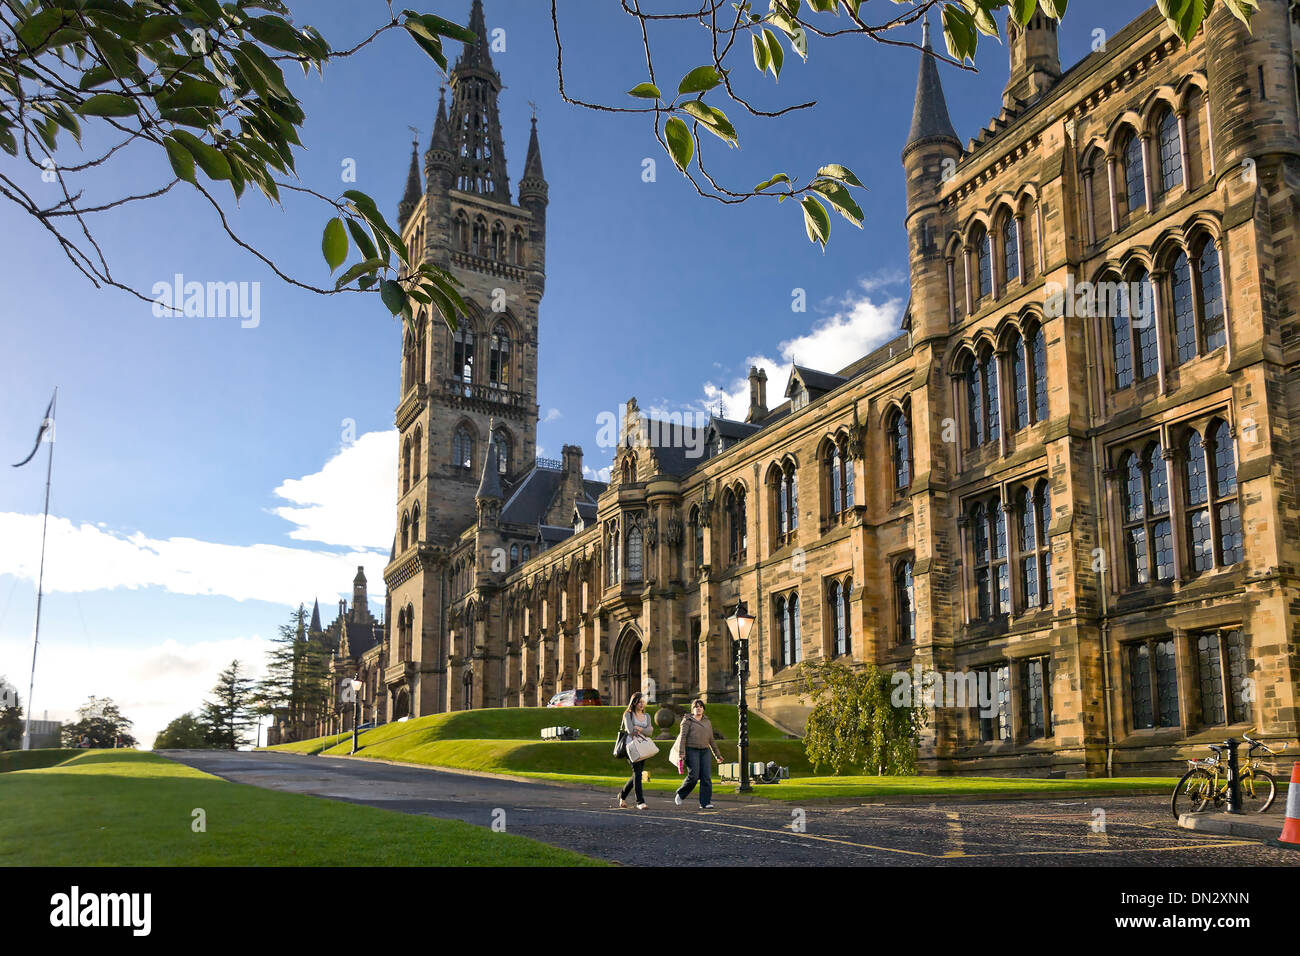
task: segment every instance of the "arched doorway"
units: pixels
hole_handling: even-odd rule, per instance
[[[394,698],[393,720],[396,720],[410,716],[410,697],[408,689],[403,686],[396,694]]]
[[[472,669],[466,669],[463,678],[463,687],[464,691],[463,702],[463,710],[473,710],[473,685],[474,677]]]
[[[642,640],[638,630],[633,626],[625,628],[616,644],[613,659],[612,687],[613,699],[609,703],[617,705],[625,705],[633,693],[642,690]]]

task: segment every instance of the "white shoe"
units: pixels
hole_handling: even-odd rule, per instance
[[[703,809],[710,810],[715,808],[712,804],[708,804],[703,806],[700,808]]]
[[[682,806],[683,800],[680,794],[675,794],[674,801],[677,806]]]
[[[648,808],[648,805],[644,803],[639,803],[636,808],[639,810],[644,810]]]

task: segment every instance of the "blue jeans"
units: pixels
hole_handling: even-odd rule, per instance
[[[711,803],[712,790],[711,771],[712,754],[708,748],[687,747],[685,751],[685,761],[687,777],[676,793],[684,799],[695,789],[697,781],[700,785],[699,798],[701,808]]]

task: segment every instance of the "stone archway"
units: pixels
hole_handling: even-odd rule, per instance
[[[632,694],[642,689],[642,653],[643,643],[639,630],[630,625],[623,630],[616,644],[613,656],[612,691],[612,700],[607,703],[621,706],[625,706]]]
[[[409,691],[406,687],[402,687],[394,696],[393,712],[392,719],[397,720],[401,718],[410,716],[410,696]]]

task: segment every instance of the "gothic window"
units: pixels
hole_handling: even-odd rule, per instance
[[[975,289],[977,299],[993,296],[992,252],[992,241],[988,232],[980,226],[974,237],[974,243],[977,275]]]
[[[608,580],[609,585],[617,585],[620,580],[620,570],[621,552],[619,531],[616,526],[611,525],[609,533]]]
[[[503,476],[509,474],[511,462],[511,442],[508,432],[503,428],[497,428],[493,434],[493,440],[496,451],[498,464],[498,473]]]
[[[470,230],[468,221],[463,211],[458,213],[453,221],[453,243],[455,248],[462,252],[468,252],[470,248]]]
[[[1031,330],[1027,335],[1028,345],[1032,367],[1034,421],[1045,421],[1048,416],[1047,375],[1047,363],[1045,341],[1045,336],[1042,329],[1038,327]]]
[[[1158,136],[1160,168],[1159,184],[1161,193],[1166,194],[1176,186],[1183,183],[1184,179],[1181,144],[1177,119],[1172,110],[1165,108],[1156,124]]]
[[[832,656],[838,657],[851,654],[851,630],[848,618],[848,601],[850,596],[851,582],[842,583],[832,578],[827,590],[828,619],[830,624],[832,647]]]
[[[487,248],[486,257],[496,260],[505,261],[507,240],[505,226],[498,220],[492,225],[490,242]]]
[[[724,512],[727,516],[729,548],[729,565],[745,564],[747,558],[747,538],[745,490],[739,487],[733,490],[729,488],[724,498]]]
[[[894,492],[900,495],[910,487],[912,467],[909,420],[904,409],[897,409],[891,415],[887,430],[894,476]]]
[[[775,608],[779,645],[778,649],[780,667],[788,667],[797,663],[802,659],[801,644],[801,628],[797,593],[786,594],[776,597]]]
[[[1019,230],[1016,218],[1007,214],[1002,223],[1002,260],[1004,280],[1004,287],[1009,287],[1012,281],[1020,278],[1020,264],[1021,255]]]
[[[690,512],[689,523],[691,530],[691,539],[693,543],[693,566],[696,576],[698,577],[705,562],[704,545],[704,528],[700,515],[698,507],[693,507]]]
[[[523,233],[521,229],[517,228],[512,233],[511,238],[510,259],[513,264],[517,266],[524,266],[524,248],[525,242]]]
[[[1022,712],[1024,723],[1024,735],[1027,740],[1036,740],[1051,736],[1050,715],[1050,684],[1048,659],[1043,657],[1028,660],[1022,664],[1021,683],[1023,691],[1022,702]]]
[[[468,385],[473,382],[473,370],[475,354],[475,338],[473,330],[467,326],[463,319],[454,335],[453,350],[452,372],[453,378]]]
[[[772,501],[773,515],[774,547],[780,548],[792,540],[798,524],[797,505],[797,476],[793,462],[788,461],[783,464],[774,464],[769,471],[768,483]]]
[[[1145,269],[1140,269],[1130,280],[1119,285],[1117,295],[1109,296],[1109,308],[1113,309],[1112,322],[1112,342],[1115,383],[1117,390],[1131,386],[1134,381],[1144,381],[1156,375],[1159,367],[1155,307],[1150,278]]]
[[[498,323],[493,330],[490,342],[489,363],[489,384],[492,388],[506,390],[510,388],[511,372],[511,342],[508,329],[504,323]]]
[[[1145,192],[1144,169],[1141,140],[1135,132],[1130,132],[1122,150],[1123,155],[1125,196],[1128,213],[1131,215],[1145,208]]]
[[[409,547],[410,517],[409,512],[404,512],[402,518],[400,540],[400,550],[404,552]]]
[[[488,225],[484,217],[480,216],[475,219],[473,224],[471,242],[471,251],[474,255],[487,258],[490,254]]]
[[[898,564],[894,576],[894,593],[896,617],[896,642],[901,645],[914,642],[915,636],[915,609],[912,561],[904,560]]]
[[[474,454],[474,438],[467,425],[460,425],[455,431],[453,441],[453,455],[452,462],[454,467],[472,470]]]
[[[404,390],[408,390],[416,385],[415,346],[408,331],[403,333],[403,358],[402,369]]]
[[[403,442],[402,455],[402,494],[408,493],[411,485],[411,445],[409,437]]]
[[[1134,382],[1133,367],[1132,330],[1128,310],[1127,295],[1122,293],[1117,296],[1104,297],[1111,317],[1112,363],[1115,387],[1120,390],[1129,387]],[[1102,283],[1109,283],[1117,281],[1117,277],[1107,277]]]
[[[1176,356],[1177,364],[1181,365],[1195,357],[1199,350],[1193,299],[1192,278],[1188,260],[1180,250],[1172,261],[1169,273]]]
[[[832,443],[829,450],[829,472],[831,511],[835,516],[844,510],[843,480],[843,471],[842,460],[838,446]]]
[[[1018,532],[1019,570],[1021,587],[1026,610],[1051,606],[1051,554],[1048,530],[1050,511],[1050,488],[1044,479],[1033,488],[1025,486],[1017,492],[1015,500],[1015,515]]]
[[[1196,654],[1201,716],[1201,725],[1208,726],[1243,723],[1250,719],[1250,709],[1246,694],[1247,664],[1244,634],[1240,628],[1227,630],[1213,630],[1190,635]]]
[[[1213,545],[1209,508],[1209,479],[1203,443],[1200,435],[1192,429],[1187,436],[1183,451],[1183,471],[1186,500],[1185,524],[1190,550],[1190,568],[1195,574],[1212,568],[1214,564]]]
[[[412,543],[418,546],[420,539],[420,509],[418,501],[413,508],[412,517]]]
[[[627,581],[632,582],[641,582],[643,575],[643,537],[641,529],[634,525],[629,530],[627,536]]]
[[[417,331],[414,361],[415,380],[419,383],[424,383],[426,379],[426,330],[428,326],[428,318],[426,314],[421,312],[416,321]]]
[[[1173,578],[1173,553],[1167,473],[1160,444],[1150,443],[1140,456],[1130,450],[1120,461],[1124,545],[1129,586],[1145,584],[1152,580],[1167,580]]]
[[[510,566],[512,569],[518,566],[520,555],[519,546],[516,544],[512,544],[510,550]]]
[[[1235,451],[1231,433],[1226,421],[1212,422],[1207,430],[1209,459],[1212,464],[1211,482],[1218,533],[1218,562],[1224,566],[1228,566],[1241,562],[1244,556],[1236,473]]]
[[[966,382],[967,408],[971,448],[977,448],[985,444],[998,441],[1000,432],[999,389],[997,369],[997,356],[991,347],[986,346],[979,356],[973,357],[965,376]]]
[[[419,482],[421,475],[422,447],[422,428],[418,425],[415,430],[412,448],[412,482]]]
[[[1193,255],[1197,262],[1199,315],[1205,351],[1209,352],[1226,345],[1226,329],[1218,245],[1208,237],[1204,237],[1193,248]]]
[[[1000,498],[995,497],[975,503],[969,517],[972,562],[975,586],[975,619],[980,620],[993,620],[1007,615],[1011,609],[1011,593],[1006,522]]]
[[[1011,740],[1011,727],[1009,665],[1003,664],[977,669],[975,672],[979,683],[988,688],[987,692],[992,704],[992,715],[986,716],[984,710],[977,710],[979,723],[980,740],[984,743]]]
[[[1025,343],[1019,333],[1013,333],[1010,343],[1010,354],[1012,387],[1012,420],[1016,431],[1027,427],[1030,423],[1029,387],[1029,378]]]
[[[527,544],[523,546],[522,551],[521,560],[524,562],[528,561],[531,557],[531,546]]]
[[[1179,724],[1176,657],[1173,638],[1168,638],[1128,645],[1129,682],[1133,725],[1134,730],[1158,727],[1173,727]]]
[[[801,623],[799,600],[797,593],[793,593],[787,603],[787,612],[789,620],[791,662],[797,664],[803,659],[802,648]]]

